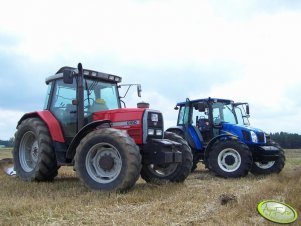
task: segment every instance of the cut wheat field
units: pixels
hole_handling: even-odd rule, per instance
[[[263,225],[277,225],[262,218],[257,212],[257,205],[261,200],[273,199],[289,204],[297,210],[299,217],[297,221],[290,225],[301,225],[301,150],[286,150],[286,166],[279,175],[261,176],[254,176],[250,173],[246,178],[236,179],[225,179],[216,177],[205,169],[200,164],[198,169],[188,177],[183,184],[173,184],[155,185],[145,183],[142,179],[126,194],[90,191],[81,184],[72,168],[62,167],[57,178],[52,183],[29,183],[8,176],[0,171],[0,225],[140,225],[226,225],[236,226]],[[11,149],[0,149],[0,159],[11,157]]]

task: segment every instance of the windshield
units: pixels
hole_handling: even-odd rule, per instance
[[[246,104],[241,104],[243,105],[239,105],[235,106],[235,111],[238,122],[238,124],[243,125],[250,125],[250,123],[246,112],[245,105]]]
[[[98,111],[105,110],[109,110],[116,109],[120,108],[119,96],[118,94],[117,85],[113,83],[106,83],[106,82],[89,79],[85,79],[84,82],[84,105],[88,112],[92,113]]]
[[[223,122],[231,123],[233,124],[237,124],[237,121],[235,116],[235,112],[233,109],[233,108],[232,104],[228,103],[218,102],[212,104],[213,116],[213,122],[215,125],[219,125]]]

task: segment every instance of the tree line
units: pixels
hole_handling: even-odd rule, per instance
[[[278,132],[276,133],[270,133],[270,135],[271,139],[278,143],[282,148],[289,149],[296,149],[301,148],[301,135],[294,133],[295,134],[283,132]]]
[[[13,147],[14,143],[14,138],[13,137],[8,140],[0,140],[0,146],[9,147]]]

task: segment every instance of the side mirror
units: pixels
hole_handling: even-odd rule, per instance
[[[73,72],[70,70],[64,70],[63,73],[63,82],[66,84],[73,84]]]
[[[139,83],[137,86],[137,92],[139,97],[141,97],[141,91],[142,93],[141,85]]]
[[[202,102],[200,102],[197,104],[197,108],[199,109],[196,109],[200,112],[205,112],[207,106],[206,103]]]
[[[246,106],[246,111],[247,115],[250,115],[250,111],[248,103]]]

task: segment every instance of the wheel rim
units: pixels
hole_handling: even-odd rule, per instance
[[[241,157],[237,150],[231,148],[227,148],[220,152],[218,156],[218,164],[221,169],[226,172],[233,172],[237,170],[240,167],[241,163]]]
[[[263,169],[268,169],[272,167],[275,163],[275,161],[270,161],[268,162],[255,162],[255,165],[260,168]]]
[[[170,175],[175,172],[175,171],[177,168],[177,164],[170,164],[166,166],[162,166],[153,164],[151,164],[147,166],[148,168],[152,173],[152,174],[156,175],[156,176],[161,178],[166,177]]]
[[[104,184],[109,183],[115,180],[119,175],[121,171],[122,165],[122,158],[119,152],[113,145],[106,143],[100,143],[93,146],[88,152],[85,163],[86,163],[86,169],[90,177],[96,182]]]
[[[33,171],[37,164],[39,155],[39,147],[38,142],[35,136],[35,134],[31,131],[27,131],[23,136],[20,143],[19,151],[19,155],[20,163],[22,168],[25,172],[29,172]]]

